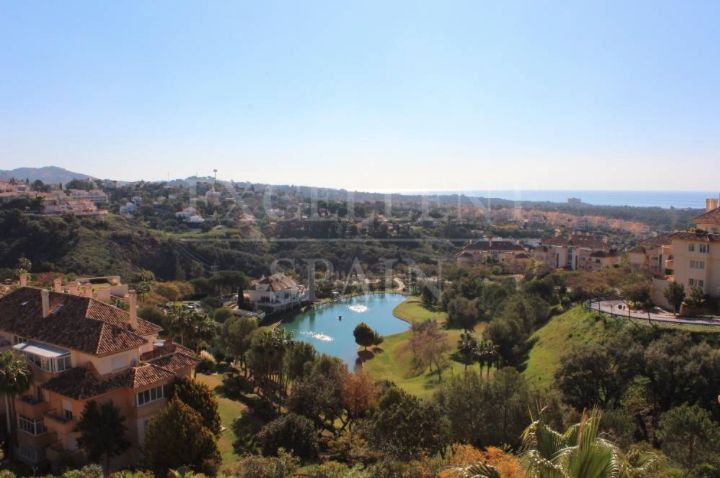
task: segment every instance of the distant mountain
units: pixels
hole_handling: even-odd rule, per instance
[[[27,179],[31,181],[39,180],[47,184],[67,183],[74,179],[93,179],[92,177],[84,174],[73,172],[59,167],[51,166],[38,168],[24,167],[11,170],[0,170],[0,179],[7,180],[14,178],[17,180],[23,180]]]

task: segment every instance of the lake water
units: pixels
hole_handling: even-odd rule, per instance
[[[299,314],[292,322],[282,324],[285,329],[292,332],[296,339],[312,344],[318,352],[328,354],[340,358],[346,362],[350,370],[354,369],[357,357],[358,347],[354,339],[353,330],[360,322],[364,322],[384,336],[395,334],[407,330],[410,326],[405,322],[396,318],[392,312],[395,307],[406,299],[402,294],[369,294],[351,298],[343,301],[323,306],[317,309]],[[338,320],[338,316],[342,316],[342,320]]]

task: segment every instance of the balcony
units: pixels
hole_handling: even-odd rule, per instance
[[[55,432],[59,435],[66,435],[73,432],[77,422],[75,419],[65,417],[63,413],[56,410],[50,410],[45,413],[45,423],[47,428]]]
[[[36,419],[42,418],[45,413],[49,410],[49,403],[35,397],[29,396],[23,396],[16,399],[15,405],[16,405],[17,414],[25,416],[29,418]]]

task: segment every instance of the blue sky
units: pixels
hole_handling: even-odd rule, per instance
[[[720,1],[433,2],[343,1],[184,2],[180,1],[64,2],[0,1],[0,8],[0,169],[53,164],[101,177],[124,179],[161,179],[213,172],[228,179],[341,187],[364,190],[577,189],[716,190],[720,152]]]

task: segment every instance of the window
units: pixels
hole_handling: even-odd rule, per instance
[[[38,435],[44,433],[46,430],[44,423],[42,419],[34,420],[28,418],[22,415],[18,415],[18,428],[23,431],[32,435]]]
[[[137,405],[141,406],[148,403],[162,399],[166,396],[167,386],[160,386],[137,393]]]
[[[698,287],[700,288],[704,288],[704,281],[702,280],[698,280],[697,283]]]
[[[691,278],[688,281],[688,282],[691,287],[695,285],[695,280]]]
[[[73,420],[73,414],[72,410],[66,409],[64,409],[63,414],[65,420],[69,421]]]
[[[695,244],[692,244],[692,243],[688,245],[688,251],[690,252],[694,252],[695,250]]]
[[[49,372],[61,372],[71,368],[71,360],[69,354],[53,358],[42,357],[31,353],[26,353],[26,356],[29,362],[44,371]]]
[[[69,354],[67,355],[56,358],[56,371],[61,372],[71,368],[71,363],[70,356]]]
[[[23,337],[15,335],[13,338],[13,343],[14,345],[27,342],[27,339]]]
[[[20,444],[17,449],[19,457],[25,461],[31,463],[36,463],[44,459],[44,450]]]
[[[703,261],[690,260],[690,268],[693,269],[704,269],[705,267],[705,262]]]

